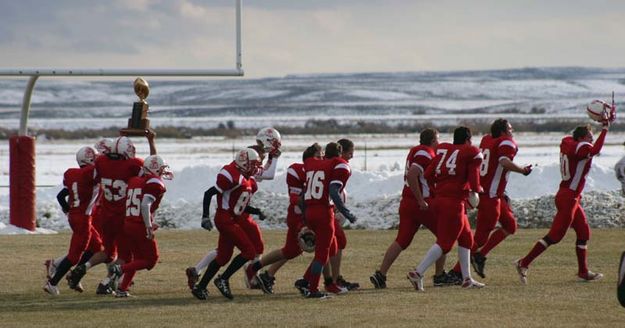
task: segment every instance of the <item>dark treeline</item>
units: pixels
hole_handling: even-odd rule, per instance
[[[397,133],[416,133],[427,127],[435,127],[443,133],[450,133],[459,125],[469,126],[476,134],[487,133],[491,123],[491,119],[481,119],[461,120],[454,124],[449,123],[437,124],[426,120],[394,125],[390,125],[383,122],[369,122],[357,121],[345,123],[341,123],[334,119],[322,120],[308,120],[304,126],[273,126],[283,134],[317,135],[324,134],[362,134],[370,133],[374,134]],[[201,136],[224,136],[230,138],[255,135],[259,127],[251,128],[237,128],[234,122],[228,121],[215,128],[197,128],[166,126],[159,126],[155,128],[159,138],[178,138],[185,139]],[[44,136],[49,139],[77,139],[107,137],[115,137],[119,135],[119,127],[111,127],[102,129],[80,129],[74,130],[52,129],[29,129],[29,134],[35,136]],[[511,122],[516,132],[557,132],[568,133],[577,125],[586,124],[578,121],[564,120],[554,120],[534,122],[520,120]],[[17,134],[17,129],[8,129],[0,126],[0,139],[6,140],[12,135]],[[618,123],[611,126],[611,131],[625,131],[625,123]]]

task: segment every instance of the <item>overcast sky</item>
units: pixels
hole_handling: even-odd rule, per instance
[[[412,71],[515,68],[534,66],[568,66],[625,67],[625,1],[594,0],[590,1],[560,0],[539,1],[529,0],[434,0],[430,1],[412,0],[308,0],[249,0],[243,2],[243,66],[248,77],[283,76],[287,74],[349,72]],[[0,0],[0,67],[175,67],[234,68],[234,0],[53,0]]]

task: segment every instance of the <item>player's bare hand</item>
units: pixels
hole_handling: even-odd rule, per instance
[[[153,240],[154,238],[154,233],[152,227],[147,227],[146,230],[146,238],[149,240]]]
[[[521,173],[525,176],[528,176],[532,171],[533,168],[531,164],[529,165],[528,165],[523,168],[523,172]]]
[[[420,210],[427,210],[429,207],[428,203],[423,200],[419,200],[418,203]]]
[[[155,139],[157,134],[156,133],[154,130],[150,129],[146,129],[145,131],[145,135],[148,141],[151,141]]]

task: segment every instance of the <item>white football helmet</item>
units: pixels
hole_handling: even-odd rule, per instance
[[[253,149],[249,148],[246,148],[239,151],[235,159],[235,164],[241,171],[246,177],[252,176],[258,171],[261,166],[260,158],[257,152]]]
[[[280,134],[276,129],[269,127],[260,130],[256,137],[257,142],[264,148],[265,152],[268,152],[273,149],[279,149],[281,146],[281,138]]]
[[[76,154],[76,159],[79,166],[90,165],[94,165],[95,160],[96,156],[96,151],[93,147],[87,146],[86,146],[79,149]]]
[[[127,158],[133,158],[135,157],[136,151],[135,147],[133,143],[128,137],[124,136],[120,136],[115,142],[113,147],[112,152],[126,157]]]
[[[113,142],[111,139],[107,138],[101,138],[94,146],[94,148],[101,154],[107,154],[111,153],[113,146]]]
[[[158,155],[151,155],[145,158],[143,166],[144,170],[162,178],[168,180],[173,180],[173,174],[168,166],[162,158]]]

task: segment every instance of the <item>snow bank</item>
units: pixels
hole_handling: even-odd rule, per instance
[[[360,220],[350,228],[361,229],[387,229],[396,227],[398,222],[398,209],[403,179],[403,170],[395,165],[373,172],[355,170],[348,183],[348,206]],[[200,228],[201,204],[204,191],[213,185],[220,166],[204,166],[187,167],[175,173],[175,180],[167,182],[168,191],[155,219],[164,227],[187,229]],[[537,166],[532,174],[526,177],[518,174],[511,174],[508,188],[508,192],[512,200],[512,205],[521,227],[549,227],[555,210],[553,199],[560,180],[559,168],[557,164]],[[622,210],[623,199],[618,191],[620,184],[615,180],[612,168],[594,164],[589,175],[583,199],[583,204],[592,227],[625,227],[625,218]],[[260,182],[260,191],[253,197],[252,204],[261,208],[267,214],[267,220],[260,223],[263,228],[286,228],[285,221],[288,202],[284,168],[277,172],[275,180]],[[55,198],[59,188],[42,189],[37,195],[37,212],[39,225],[44,229],[60,230],[69,228],[66,217],[61,211]],[[8,222],[8,208],[0,208],[0,224]],[[13,233],[7,228],[0,228],[0,234]],[[211,211],[214,212],[215,204],[213,200]]]

